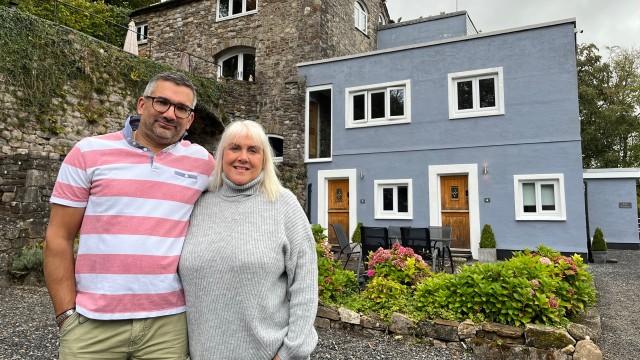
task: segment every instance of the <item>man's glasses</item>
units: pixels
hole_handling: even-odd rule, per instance
[[[172,105],[174,108],[174,113],[176,118],[183,119],[187,118],[193,113],[193,109],[183,104],[174,103],[163,97],[143,96],[152,100],[152,108],[160,113],[166,113]]]

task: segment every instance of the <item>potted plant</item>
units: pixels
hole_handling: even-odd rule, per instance
[[[591,250],[593,258],[594,263],[602,264],[607,262],[607,252],[608,248],[602,231],[598,226],[595,230],[594,235],[592,239]]]
[[[496,262],[497,260],[496,242],[494,234],[490,225],[489,224],[485,224],[482,230],[481,235],[480,247],[479,251],[478,258],[480,262]]]
[[[360,244],[361,242],[361,230],[362,224],[363,223],[359,222],[356,227],[352,236],[351,241],[353,243]]]

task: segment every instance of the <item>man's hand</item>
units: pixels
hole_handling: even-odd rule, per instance
[[[273,360],[280,360],[280,358],[278,354],[277,353]]]
[[[75,237],[80,228],[84,214],[85,208],[77,208],[53,204],[51,207],[51,212],[48,226],[46,232],[44,254],[44,271],[46,284],[54,307],[55,315],[58,315],[69,309],[75,307],[75,299],[76,295],[75,282],[73,247]]]

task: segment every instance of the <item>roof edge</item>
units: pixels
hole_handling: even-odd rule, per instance
[[[583,179],[605,179],[628,178],[640,178],[640,168],[604,168],[600,169],[583,169]]]
[[[154,12],[158,10],[170,9],[176,7],[200,0],[167,0],[169,1],[158,2],[145,7],[134,9],[129,15],[129,17],[132,17],[145,14]]]
[[[358,54],[344,56],[305,62],[299,63],[295,66],[300,67],[346,60],[363,57],[371,56],[380,54],[396,52],[406,50],[432,46],[449,43],[471,40],[479,38],[502,35],[554,26],[573,23],[575,27],[576,21],[575,17],[554,21],[512,28],[485,33],[481,33],[446,39],[414,44],[362,53]]]
[[[386,24],[387,25],[380,26],[379,30],[383,30],[410,25],[416,24],[418,23],[431,21],[457,16],[464,15],[468,14],[466,10],[463,10],[454,12],[436,15],[416,19],[408,20],[403,22]]]

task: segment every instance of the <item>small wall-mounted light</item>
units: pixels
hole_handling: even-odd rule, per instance
[[[488,176],[488,165],[487,161],[484,161],[483,164],[482,174],[486,176],[487,174]]]
[[[360,179],[364,179],[365,175],[363,171],[361,169],[359,172],[359,177]]]

